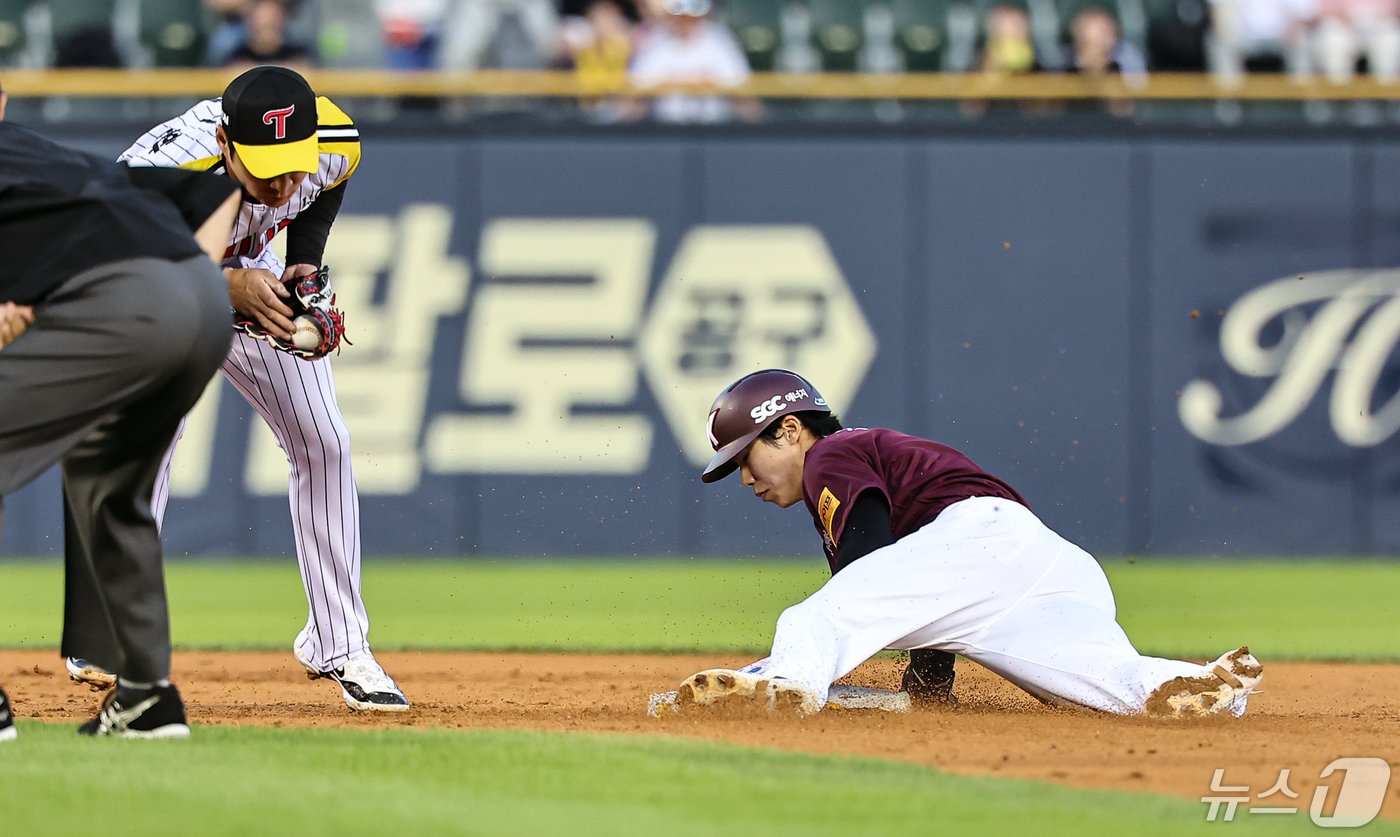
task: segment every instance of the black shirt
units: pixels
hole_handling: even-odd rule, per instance
[[[191,235],[234,190],[236,185],[226,177],[174,169],[136,169],[62,146],[16,124],[0,122],[0,301],[33,304],[73,276],[100,265],[136,258],[181,260],[203,254]]]
[[[310,50],[297,44],[285,43],[270,51],[262,52],[245,42],[234,51],[225,62],[225,66],[234,65],[283,65],[295,63],[311,63],[313,56]]]

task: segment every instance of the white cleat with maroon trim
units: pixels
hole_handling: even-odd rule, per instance
[[[1205,673],[1196,677],[1178,677],[1160,686],[1149,696],[1144,710],[1146,714],[1170,717],[1194,717],[1223,714],[1242,716],[1246,710],[1248,698],[1258,687],[1263,677],[1263,667],[1246,646],[1226,653],[1205,668]]]

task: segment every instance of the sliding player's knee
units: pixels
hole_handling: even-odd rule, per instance
[[[826,610],[822,603],[809,600],[787,608],[780,616],[777,623],[778,631],[794,631],[806,636],[823,637],[835,634],[837,626],[836,622]]]

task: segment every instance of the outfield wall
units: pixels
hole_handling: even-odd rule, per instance
[[[1031,137],[597,133],[573,127],[562,132],[486,132],[418,138],[370,135],[327,254],[354,344],[334,360],[341,403],[354,437],[365,547],[370,553],[570,555],[807,554],[820,548],[805,512],[758,505],[735,481],[703,487],[695,476],[708,453],[703,424],[710,398],[738,373],[770,364],[803,369],[852,424],[901,428],[955,445],[1019,488],[1052,526],[1096,552],[1235,554],[1395,553],[1400,547],[1400,366],[1400,141],[1329,135],[1295,139],[1129,135]],[[173,553],[274,554],[290,551],[285,462],[260,421],[225,383],[196,408],[181,454],[166,538]],[[3,553],[53,553],[62,527],[53,475],[8,501]],[[133,131],[73,139],[104,154],[119,151]]]

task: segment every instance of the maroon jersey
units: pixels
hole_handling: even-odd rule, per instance
[[[1005,482],[985,472],[961,452],[936,442],[886,429],[845,429],[816,442],[806,455],[803,467],[804,499],[823,540],[829,562],[833,560],[849,512],[857,497],[868,488],[880,491],[889,503],[893,536],[900,539],[934,520],[947,506],[968,498],[981,496],[1000,497],[1028,506],[1023,497]]]

